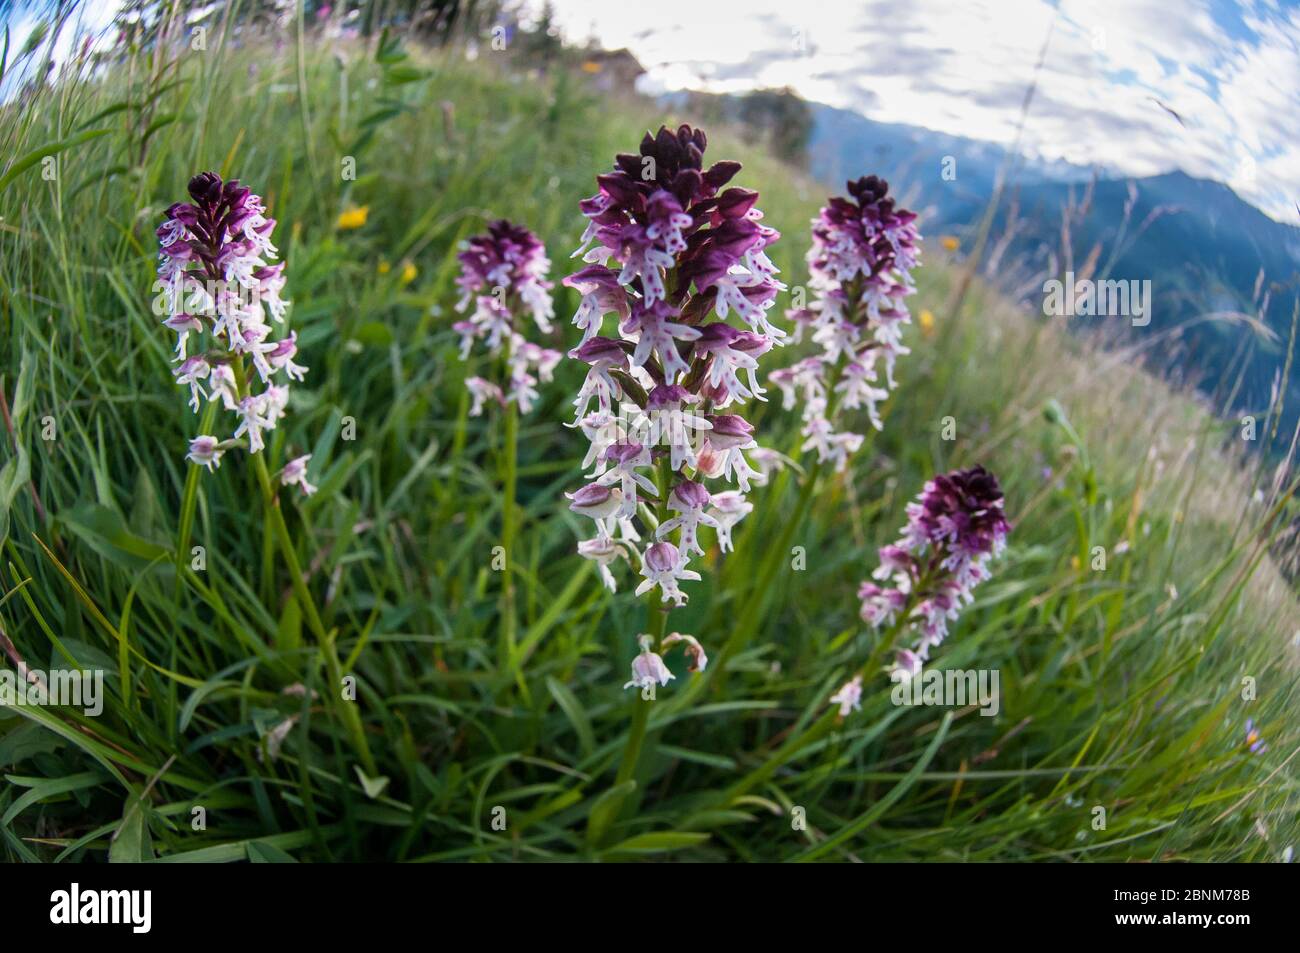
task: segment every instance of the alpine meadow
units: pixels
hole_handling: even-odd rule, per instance
[[[907,175],[941,181],[939,163],[888,175],[863,151],[851,176],[827,181],[734,110],[702,98],[655,96],[609,80],[616,59],[497,4],[198,4],[122,3],[95,42],[79,39],[79,4],[5,8],[0,144],[0,852],[7,862],[804,862],[1278,862],[1300,841],[1300,618],[1295,581],[1296,421],[1286,410],[1296,329],[1296,283],[1275,275],[1289,325],[1274,337],[1284,368],[1269,405],[1238,411],[1230,379],[1211,395],[1148,364],[1179,335],[1161,323],[1161,276],[1140,294],[1147,319],[1025,307],[986,267],[1002,227],[992,209],[959,239],[929,220]],[[1076,278],[1105,278],[1079,250],[1050,276],[1072,309]],[[450,23],[413,12],[466,8]]]

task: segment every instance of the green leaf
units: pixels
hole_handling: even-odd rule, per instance
[[[113,836],[109,850],[109,863],[139,863],[154,859],[152,841],[147,822],[147,807],[141,799],[132,794],[128,798],[123,821]]]
[[[24,426],[27,408],[32,390],[35,365],[29,358],[28,352],[24,349],[20,359],[19,371],[11,414],[14,436],[15,453],[0,469],[0,546],[8,535],[10,523],[10,511],[20,491],[30,480],[30,463]]]
[[[250,841],[246,847],[249,863],[299,863],[296,859],[285,851],[265,841]]]
[[[170,550],[156,543],[139,536],[127,529],[125,520],[117,511],[97,503],[86,503],[62,514],[59,519],[73,533],[102,557],[128,571],[139,571],[161,557],[169,555]],[[165,560],[157,566],[161,573],[171,573],[175,568]]]
[[[387,69],[384,74],[384,83],[391,86],[407,84],[426,78],[429,74],[428,70],[407,66],[398,66]]]
[[[390,35],[389,27],[384,27],[378,44],[375,59],[378,64],[387,65],[400,62],[407,58],[407,54],[400,49],[400,40]]]
[[[376,126],[393,118],[401,114],[405,110],[400,104],[386,108],[377,110],[364,117],[359,123],[359,127],[364,129]]]
[[[2,82],[7,68],[10,43],[10,31],[8,25],[6,25],[3,51],[0,55],[0,82]]]
[[[624,799],[636,789],[637,783],[633,777],[607,789],[595,798],[588,812],[587,840],[590,846],[596,846],[614,818],[614,814]]]
[[[133,104],[128,100],[115,103],[100,111],[77,127],[78,131],[83,130],[90,126],[94,125],[103,119],[127,109],[132,108]]]
[[[888,793],[877,801],[860,817],[841,828],[837,833],[797,856],[795,862],[807,862],[825,854],[865,830],[882,816],[915,785],[941,746],[953,721],[953,712],[948,712],[944,716],[937,731],[925,751],[908,772]]]
[[[353,337],[358,341],[366,346],[388,348],[394,342],[393,332],[389,324],[377,322],[367,322],[358,327]]]
[[[152,135],[164,127],[177,121],[182,116],[176,112],[159,117],[152,122],[145,131],[141,139],[142,142],[147,142]]]
[[[292,596],[286,600],[283,612],[278,622],[276,637],[276,646],[279,651],[294,651],[302,645],[302,612],[297,600]]]
[[[227,863],[248,860],[248,846],[252,840],[240,840],[159,857],[161,863]],[[341,827],[332,825],[311,830],[299,830],[257,838],[262,846],[278,847],[285,850],[306,847],[321,837],[330,837],[339,833]]]
[[[693,750],[671,745],[661,744],[659,750],[665,756],[726,771],[735,771],[737,767],[736,762],[732,758],[707,752]]]
[[[0,179],[0,193],[18,176],[46,158],[57,154],[109,133],[108,129],[97,129],[84,131],[68,138],[42,146],[29,152],[14,162]]]
[[[69,200],[90,186],[102,184],[115,177],[125,174],[130,171],[127,165],[118,164],[101,168],[92,173],[74,187],[68,195]]]
[[[353,767],[367,796],[373,799],[377,799],[387,787],[390,779],[386,776],[371,778],[358,766]]]
[[[102,670],[109,679],[117,675],[117,661],[102,649],[78,639],[65,637],[60,640],[63,648],[73,656],[81,667],[86,670]],[[63,657],[57,650],[52,647],[50,658],[50,669],[56,669],[65,664]]]
[[[711,834],[700,832],[652,832],[631,837],[608,849],[604,854],[628,853],[647,854],[661,853],[696,846],[709,840]]]
[[[0,767],[16,765],[36,754],[51,752],[65,746],[66,742],[57,735],[32,722],[21,721],[16,727],[0,738]]]
[[[551,676],[547,676],[546,683],[549,691],[574,728],[585,756],[590,755],[595,746],[594,733],[589,719],[577,698],[568,688]]]
[[[31,805],[72,792],[98,786],[104,782],[105,778],[103,774],[91,771],[58,778],[33,778],[14,775],[6,775],[5,780],[16,786],[30,789],[15,800],[0,818],[0,825],[6,826],[24,810]]]

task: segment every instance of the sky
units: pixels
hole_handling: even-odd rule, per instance
[[[51,59],[57,66],[72,57],[85,37],[89,36],[95,49],[109,46],[116,34],[110,27],[120,5],[118,0],[91,0],[77,6],[57,37]],[[24,47],[34,28],[41,23],[53,24],[51,13],[56,4],[47,0],[10,3],[0,0],[0,25],[9,30],[9,56],[11,62]],[[38,54],[27,58],[16,70],[8,69],[0,86],[0,102],[7,101],[23,83],[28,82],[45,63],[45,52],[43,48]]]
[[[1220,181],[1280,222],[1300,222],[1300,0],[841,0],[656,0],[652,5],[601,0],[553,0],[555,22],[568,41],[581,42],[592,36],[608,49],[628,47],[649,72],[641,79],[644,93],[695,88],[721,93],[787,85],[808,99],[855,111],[873,120],[902,123],[1004,144],[1014,142],[1023,101],[1045,41],[1047,49],[1021,146],[1030,156],[1100,167],[1114,174],[1144,176],[1180,169],[1193,176]]]

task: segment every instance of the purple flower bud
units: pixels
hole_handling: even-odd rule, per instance
[[[723,322],[714,322],[700,328],[700,336],[693,345],[698,352],[708,352],[721,347],[730,347],[743,332]]]
[[[731,188],[722,193],[717,199],[717,209],[722,218],[733,219],[743,218],[755,204],[759,196],[758,192],[752,190],[740,188]]]
[[[193,200],[201,206],[214,206],[220,201],[222,192],[222,181],[219,175],[213,172],[202,172],[191,178],[188,184],[188,191]]]
[[[607,267],[599,264],[592,264],[571,275],[565,277],[562,282],[565,286],[574,288],[585,295],[600,289],[622,293],[622,287],[619,283],[617,274]]]
[[[605,450],[604,457],[607,461],[616,465],[624,465],[634,462],[644,452],[644,448],[640,443],[632,442],[612,444]]]
[[[731,347],[736,350],[748,354],[753,357],[757,357],[769,351],[773,345],[771,340],[754,332],[742,331],[737,333],[732,342]]]
[[[739,162],[728,160],[723,160],[713,164],[703,176],[703,183],[711,195],[732,179],[743,168]]]
[[[708,379],[700,387],[700,397],[716,405],[725,405],[728,401],[731,393],[725,382],[712,383]]]
[[[659,542],[649,546],[645,553],[645,562],[654,573],[670,573],[676,568],[679,558],[678,550],[673,544],[666,542]]]
[[[598,336],[590,339],[569,352],[569,356],[588,364],[616,368],[628,368],[628,355],[619,342],[610,338]]]
[[[747,443],[753,439],[754,427],[738,415],[730,414],[709,416],[712,427],[709,436],[710,443],[717,449],[723,450],[741,446]]]
[[[674,405],[687,400],[692,396],[690,391],[681,385],[671,384],[659,384],[650,391],[647,402],[650,408],[662,408]]]
[[[596,519],[604,519],[613,516],[622,504],[622,494],[618,488],[593,483],[585,486],[574,493],[565,495],[571,500],[570,511]]]
[[[710,231],[710,247],[736,260],[758,242],[760,237],[757,225],[746,219],[726,219],[719,225]]]
[[[660,655],[651,651],[646,643],[653,644],[653,640],[648,636],[642,638],[644,651],[635,657],[631,665],[632,679],[625,684],[623,688],[635,687],[643,690],[657,683],[662,687],[676,677],[668,670]]]
[[[701,483],[690,480],[683,480],[674,487],[671,496],[683,509],[702,509],[708,505],[711,499],[711,494]]]

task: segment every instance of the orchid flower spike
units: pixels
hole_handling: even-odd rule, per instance
[[[486,233],[469,238],[458,257],[462,270],[456,282],[462,292],[456,308],[469,316],[453,325],[461,340],[460,357],[465,361],[478,344],[489,356],[501,358],[505,367],[497,381],[475,376],[465,381],[473,399],[470,416],[479,416],[487,404],[515,404],[521,413],[530,413],[539,395],[537,384],[549,382],[562,356],[560,352],[537,345],[526,338],[523,317],[528,315],[542,335],[551,333],[553,310],[550,294],[553,284],[547,279],[550,263],[541,240],[527,228],[504,219],[490,223]]]
[[[262,198],[236,180],[224,181],[214,172],[203,172],[188,181],[190,201],[171,205],[156,232],[159,244],[155,306],[164,314],[162,324],[177,335],[175,381],[190,390],[190,408],[197,413],[203,401],[215,402],[238,418],[232,437],[224,441],[208,433],[191,438],[187,460],[212,470],[219,466],[224,453],[244,442],[250,453],[259,453],[285,413],[289,397],[288,381],[303,381],[308,368],[295,362],[298,350],[296,332],[273,340],[273,325],[286,325],[289,302],[280,297],[285,284],[284,263],[272,264],[279,253],[271,238],[277,222],[269,217]],[[287,464],[285,483],[295,483],[307,494],[315,491],[300,471],[304,457]]]
[[[833,197],[812,222],[812,244],[807,256],[813,300],[806,306],[786,312],[800,335],[807,329],[821,350],[818,355],[772,373],[768,379],[782,392],[784,408],[792,409],[802,401],[804,452],[816,451],[818,460],[842,470],[864,442],[864,435],[845,428],[845,411],[863,410],[875,430],[883,427],[879,406],[895,387],[894,372],[897,358],[910,352],[902,343],[902,329],[911,322],[905,299],[916,291],[912,271],[919,263],[919,240],[914,213],[897,207],[885,180],[869,176],[847,183],[849,198]]]
[[[587,366],[587,376],[574,401],[575,421],[592,443],[584,464],[593,483],[571,495],[571,510],[595,521],[595,537],[581,542],[578,552],[599,564],[605,585],[615,588],[611,568],[619,554],[636,555],[642,576],[638,594],[658,589],[660,601],[681,605],[689,598],[680,583],[701,579],[690,561],[707,555],[710,545],[729,551],[734,525],[753,508],[744,498],[752,485],[764,483],[776,457],[758,447],[754,428],[739,412],[748,399],[764,400],[756,372],[763,356],[786,339],[769,317],[782,285],[766,252],[780,235],[763,223],[756,191],[727,185],[742,168],[736,161],[703,162],[708,140],[703,131],[685,125],[644,136],[637,154],[618,154],[611,172],[597,176],[598,192],[579,206],[588,223],[578,252],[584,264],[563,281],[582,296],[574,320],[582,339],[568,356]],[[636,529],[646,509],[659,511],[656,519]],[[692,657],[702,670],[707,658],[691,646]],[[617,534],[620,551],[608,545]]]

